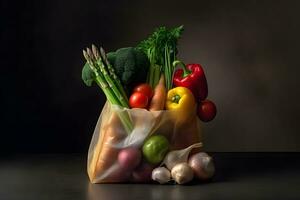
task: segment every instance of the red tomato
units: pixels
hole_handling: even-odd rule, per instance
[[[153,91],[150,85],[149,85],[145,83],[138,85],[133,89],[133,92],[140,92],[144,94],[150,99],[151,99],[153,95]]]
[[[131,108],[147,108],[148,104],[148,100],[149,100],[148,96],[147,96],[141,92],[135,92],[130,96],[129,100],[129,104]]]
[[[205,122],[208,122],[212,120],[216,115],[217,110],[215,104],[211,101],[207,99],[203,101],[202,100],[198,107],[198,115],[201,120]]]

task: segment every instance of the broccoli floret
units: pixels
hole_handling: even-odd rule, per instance
[[[136,49],[132,47],[125,47],[127,48],[122,48],[117,50],[116,52],[112,52],[108,53],[108,59],[114,68],[117,75],[120,79],[123,85],[128,89],[130,89],[134,84],[146,82],[147,73],[150,65],[150,63],[148,59],[146,54],[140,50]]]
[[[114,64],[116,57],[116,52],[109,52],[108,54],[107,52],[107,57],[110,63],[113,64]]]
[[[94,81],[95,75],[87,63],[86,62],[82,70],[82,79],[87,86],[91,86]]]

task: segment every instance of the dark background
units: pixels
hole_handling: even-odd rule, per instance
[[[84,63],[82,49],[92,44],[103,45],[107,51],[127,46],[133,46],[150,34],[154,28],[163,25],[171,27],[183,24],[186,29],[179,43],[179,58],[186,62],[200,62],[204,67],[209,83],[209,98],[215,101],[218,107],[218,114],[215,120],[204,125],[205,150],[213,151],[300,151],[300,137],[298,128],[300,107],[299,81],[300,23],[300,1],[196,1],[139,1],[135,0],[129,1],[67,1],[56,0],[40,1],[2,1],[0,5],[1,54],[1,97],[1,130],[0,147],[2,153],[47,152],[86,152],[96,123],[105,99],[99,88],[95,87],[87,88],[81,80],[81,70]]]

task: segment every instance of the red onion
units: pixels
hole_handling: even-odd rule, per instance
[[[151,177],[152,171],[154,167],[146,163],[143,163],[135,169],[132,173],[132,176],[133,182],[142,183],[150,182],[151,181]]]
[[[141,152],[139,149],[131,147],[129,147],[124,149],[123,149],[119,152],[118,157],[118,162],[121,167],[126,170],[132,170],[138,166],[141,161]]]

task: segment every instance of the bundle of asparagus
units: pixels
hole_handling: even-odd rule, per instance
[[[90,85],[94,81],[101,88],[105,95],[107,99],[111,104],[120,106],[125,108],[129,108],[128,99],[124,90],[118,77],[115,73],[113,68],[109,62],[106,55],[104,49],[100,46],[100,53],[96,46],[92,44],[92,50],[89,48],[83,50],[83,54],[87,62],[83,69],[84,75],[89,77],[90,82],[87,84]],[[133,129],[131,120],[126,112],[120,112],[119,117],[128,135]]]

